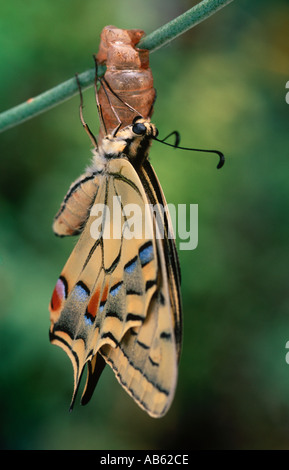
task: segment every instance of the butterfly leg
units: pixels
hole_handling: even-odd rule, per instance
[[[116,127],[112,132],[112,136],[114,136],[115,137],[120,128],[122,124],[122,122],[119,117],[115,109],[110,100],[109,95],[106,89],[106,86],[107,86],[111,93],[115,96],[122,101],[113,91],[105,79],[99,78],[97,76],[97,67],[98,67],[96,55],[94,55],[95,65],[96,70],[95,81],[95,88],[96,100],[99,113],[106,133],[107,133],[103,119],[101,108],[98,98],[97,87],[97,83],[98,79],[99,81],[102,86],[104,91],[110,107],[117,121],[118,121],[118,125]],[[125,103],[127,106],[133,110],[127,103]],[[104,82],[106,85],[105,87]]]
[[[95,96],[97,107],[99,115],[102,125],[104,129],[105,135],[107,135],[107,130],[103,116],[102,109],[99,100],[98,95],[97,84],[98,80],[101,84],[101,78],[98,77],[98,64],[96,55],[94,54],[93,56],[95,64],[95,78],[94,82]]]
[[[80,119],[83,126],[91,140],[95,148],[97,148],[97,141],[95,137],[87,124],[84,119],[83,114],[83,97],[80,83],[78,77],[77,73],[76,75],[76,79],[79,91],[80,97],[80,105],[79,107]]]
[[[103,88],[106,93],[106,95],[107,97],[108,95],[105,89],[105,85],[113,95],[122,103],[127,107],[134,113],[143,118],[145,117],[141,115],[141,113],[134,108],[125,101],[112,89],[110,85],[105,78],[105,77],[101,78],[100,77],[100,82],[103,87]]]

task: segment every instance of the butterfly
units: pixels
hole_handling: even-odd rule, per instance
[[[119,382],[139,406],[152,417],[161,417],[166,413],[172,402],[176,388],[182,336],[180,281],[180,268],[169,213],[160,209],[167,205],[162,189],[148,157],[151,144],[158,134],[156,127],[149,119],[137,115],[130,124],[123,128],[117,127],[112,133],[105,136],[99,145],[94,148],[92,164],[70,187],[54,220],[53,229],[58,236],[81,235],[62,271],[54,289],[50,304],[50,341],[63,349],[71,359],[74,371],[74,389],[71,404],[72,409],[84,369],[87,364],[87,377],[81,400],[82,405],[89,402],[106,363],[110,366]],[[132,203],[140,209],[138,221],[145,228],[138,237],[132,237],[127,209]],[[116,222],[109,216],[116,202],[121,215]],[[100,206],[105,208],[97,219],[99,228],[98,235],[92,236]],[[104,236],[105,232],[109,234],[117,232],[119,237]],[[146,209],[153,206],[155,211]]]
[[[149,159],[149,151],[153,140],[159,140],[157,128],[149,118],[137,114],[129,125],[123,126],[107,94],[108,102],[119,124],[98,142],[83,119],[83,102],[81,88],[78,81],[80,96],[80,119],[94,146],[92,163],[86,170],[70,187],[54,220],[53,229],[57,236],[81,235],[60,275],[53,292],[50,304],[50,341],[63,349],[71,360],[74,372],[74,388],[71,404],[72,410],[84,369],[87,364],[87,377],[81,400],[83,405],[89,402],[106,363],[112,368],[118,381],[140,407],[152,417],[161,417],[168,411],[175,393],[181,349],[182,337],[181,274],[171,221],[163,191]],[[219,157],[218,169],[224,165],[224,154],[216,150],[191,149],[179,146],[179,133],[175,131],[159,142],[181,149],[216,153]],[[99,114],[104,130],[106,130],[97,88],[97,59],[95,58],[96,71],[95,92]],[[132,206],[139,209],[137,218],[131,223],[130,210]],[[168,144],[165,140],[171,135],[175,135],[175,145]],[[118,96],[122,104],[132,111],[137,111]],[[101,86],[107,85],[111,93],[115,94],[106,80],[100,80]],[[131,227],[140,228],[136,236],[132,235]],[[119,218],[109,217],[115,208]]]

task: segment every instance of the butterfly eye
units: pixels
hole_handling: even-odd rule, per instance
[[[145,134],[146,132],[146,126],[142,123],[135,123],[132,128],[132,130],[135,134],[140,135]]]
[[[133,124],[137,122],[139,120],[143,118],[143,116],[139,115],[138,115],[134,117],[132,123]]]

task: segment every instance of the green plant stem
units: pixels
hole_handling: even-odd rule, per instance
[[[210,16],[216,12],[221,8],[232,2],[234,0],[204,0],[186,12],[142,39],[137,46],[146,49],[152,52],[174,39]],[[23,122],[33,117],[70,98],[78,92],[78,85],[74,77],[33,98],[28,99],[27,101],[4,112],[0,113],[0,133]],[[85,89],[93,85],[95,76],[95,69],[93,68],[78,75],[79,81],[83,89]],[[101,77],[105,71],[105,67],[99,67],[98,73]]]
[[[39,114],[46,111],[75,95],[79,91],[75,77],[70,79],[33,98],[28,99],[27,101],[8,110],[0,114],[0,133],[23,122],[34,117]],[[95,77],[95,67],[78,75],[79,82],[83,90],[89,87],[93,84]],[[104,74],[105,67],[99,67],[99,74],[100,76],[102,71]]]
[[[152,52],[169,42],[206,19],[217,11],[233,1],[234,0],[203,0],[183,14],[166,24],[147,36],[141,39],[138,45],[138,47],[150,50]]]

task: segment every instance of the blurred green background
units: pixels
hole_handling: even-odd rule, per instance
[[[285,362],[286,343],[289,338],[289,183],[289,106],[285,101],[285,85],[289,78],[289,6],[288,1],[236,0],[212,17],[151,55],[151,65],[158,94],[154,117],[161,137],[178,128],[184,146],[221,149],[228,158],[223,169],[216,171],[217,158],[209,154],[182,152],[154,143],[151,158],[169,203],[194,203],[199,205],[199,244],[195,251],[180,251],[184,321],[184,338],[177,391],[172,407],[164,418],[157,420],[148,417],[121,388],[110,368],[106,368],[90,404],[82,408],[77,402],[73,412],[68,412],[73,386],[72,368],[68,356],[48,341],[49,317],[47,307],[57,278],[76,240],[56,239],[51,230],[52,220],[70,183],[79,176],[90,160],[90,142],[79,121],[78,96],[28,122],[0,135],[0,445],[4,449],[289,449],[289,365]],[[1,0],[0,5],[0,109],[5,110],[24,101],[93,66],[92,54],[97,51],[101,29],[110,23],[123,28],[140,28],[149,33],[198,3],[185,0],[115,0],[99,1]],[[97,133],[98,121],[93,92],[91,88],[84,93],[86,120]]]

